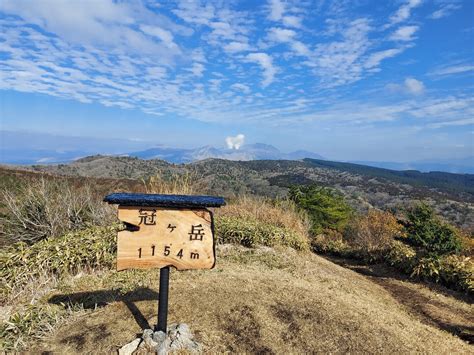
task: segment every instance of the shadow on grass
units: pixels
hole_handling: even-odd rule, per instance
[[[452,297],[471,305],[473,302],[473,298],[463,293],[448,289],[444,286],[426,281],[414,281],[407,276],[397,271],[396,269],[384,264],[376,264],[368,265],[356,260],[330,256],[323,256],[339,265],[352,270],[369,278],[374,282],[389,292],[394,299],[407,308],[409,312],[417,316],[422,322],[436,327],[457,336],[470,344],[474,344],[474,315],[454,306],[436,299],[436,294],[442,294],[448,297]],[[430,297],[413,287],[409,284],[417,284],[426,286],[434,295]]]
[[[149,288],[142,287],[127,293],[121,293],[116,290],[104,290],[88,292],[81,292],[69,294],[55,295],[48,300],[48,303],[67,306],[81,306],[86,309],[94,309],[103,307],[112,302],[123,302],[129,310],[137,323],[143,330],[151,328],[146,318],[137,307],[134,302],[152,300],[158,300],[159,293]]]

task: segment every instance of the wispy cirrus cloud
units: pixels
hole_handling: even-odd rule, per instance
[[[251,53],[246,56],[246,61],[257,63],[263,69],[263,73],[264,79],[261,86],[266,87],[271,84],[274,80],[277,69],[273,64],[273,60],[268,54],[259,52],[257,53]]]
[[[445,3],[441,3],[440,7],[435,11],[430,14],[429,17],[430,19],[437,20],[446,17],[450,15],[454,12],[462,8],[462,4],[459,2],[443,2]]]
[[[473,73],[474,71],[474,65],[472,64],[464,63],[462,63],[458,64],[440,67],[428,73],[432,76],[447,76],[466,73]]]
[[[392,16],[390,16],[389,22],[389,26],[391,26],[397,24],[406,20],[410,17],[411,13],[411,11],[422,4],[423,0],[408,0],[404,2]]]
[[[419,27],[417,26],[411,25],[413,26],[404,26],[400,27],[390,36],[390,40],[397,41],[411,41],[415,39],[413,36],[418,31]]]

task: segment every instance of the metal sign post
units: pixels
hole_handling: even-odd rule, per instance
[[[168,303],[169,278],[170,267],[167,266],[160,269],[159,293],[158,312],[157,326],[156,329],[158,331],[162,331],[166,334],[167,330]]]
[[[178,195],[146,194],[114,193],[105,197],[103,201],[118,205],[118,216],[127,229],[118,232],[117,245],[117,271],[136,268],[145,269],[160,268],[158,316],[157,330],[167,332],[168,299],[170,266],[174,266],[178,270],[203,269],[212,269],[215,264],[215,245],[213,215],[207,208],[224,206],[225,202],[222,197]]]

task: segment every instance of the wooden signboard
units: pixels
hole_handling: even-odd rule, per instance
[[[222,197],[204,196],[174,195],[148,194],[114,193],[105,197],[103,201],[118,205],[118,217],[126,226],[125,230],[118,232],[117,245],[117,270],[123,270],[133,268],[147,269],[152,268],[160,268],[159,300],[157,330],[167,333],[168,295],[170,266],[174,266],[177,270],[196,269],[209,269],[215,266],[215,249],[212,213],[206,208],[224,206],[225,202]]]
[[[171,209],[164,207],[147,207],[119,206],[118,213],[118,218],[128,226],[127,230],[118,232],[117,247],[117,270],[122,270],[132,268],[146,269],[151,268],[159,268],[170,265],[179,270],[194,269],[212,269],[215,264],[214,239],[212,224],[212,213],[206,209]]]
[[[225,204],[224,199],[220,197],[206,196],[174,195],[115,193],[105,197],[104,201],[118,205],[118,218],[127,226],[126,230],[118,232],[117,245],[117,270],[136,268],[143,269],[173,266],[178,270],[201,269],[212,269],[216,262],[214,246],[213,215],[207,207],[219,207]]]

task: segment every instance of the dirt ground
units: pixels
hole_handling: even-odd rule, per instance
[[[289,249],[274,250],[268,249],[251,250],[233,246],[219,247],[217,267],[209,271],[171,272],[169,323],[180,322],[188,323],[206,352],[295,353],[319,352],[384,353],[474,353],[474,347],[466,342],[472,339],[474,307],[470,301],[455,293],[446,292],[391,276],[385,270],[365,269],[339,261],[344,267],[313,254],[298,253]],[[55,353],[98,353],[113,352],[156,323],[158,271],[151,271],[135,290],[123,295],[112,290],[102,288],[103,284],[98,278],[96,289],[81,289],[79,277],[68,293],[58,293],[48,299],[50,303],[80,304],[90,310],[60,326],[49,336],[36,343],[29,351],[49,351]]]
[[[414,315],[424,323],[444,330],[453,334],[471,344],[474,344],[474,324],[473,299],[468,295],[448,289],[442,286],[429,282],[419,282],[410,280],[408,276],[402,275],[395,270],[383,264],[377,264],[368,266],[359,263],[353,260],[331,257],[330,260],[340,265],[355,271],[365,276],[385,289],[401,304],[405,307],[406,311]]]

